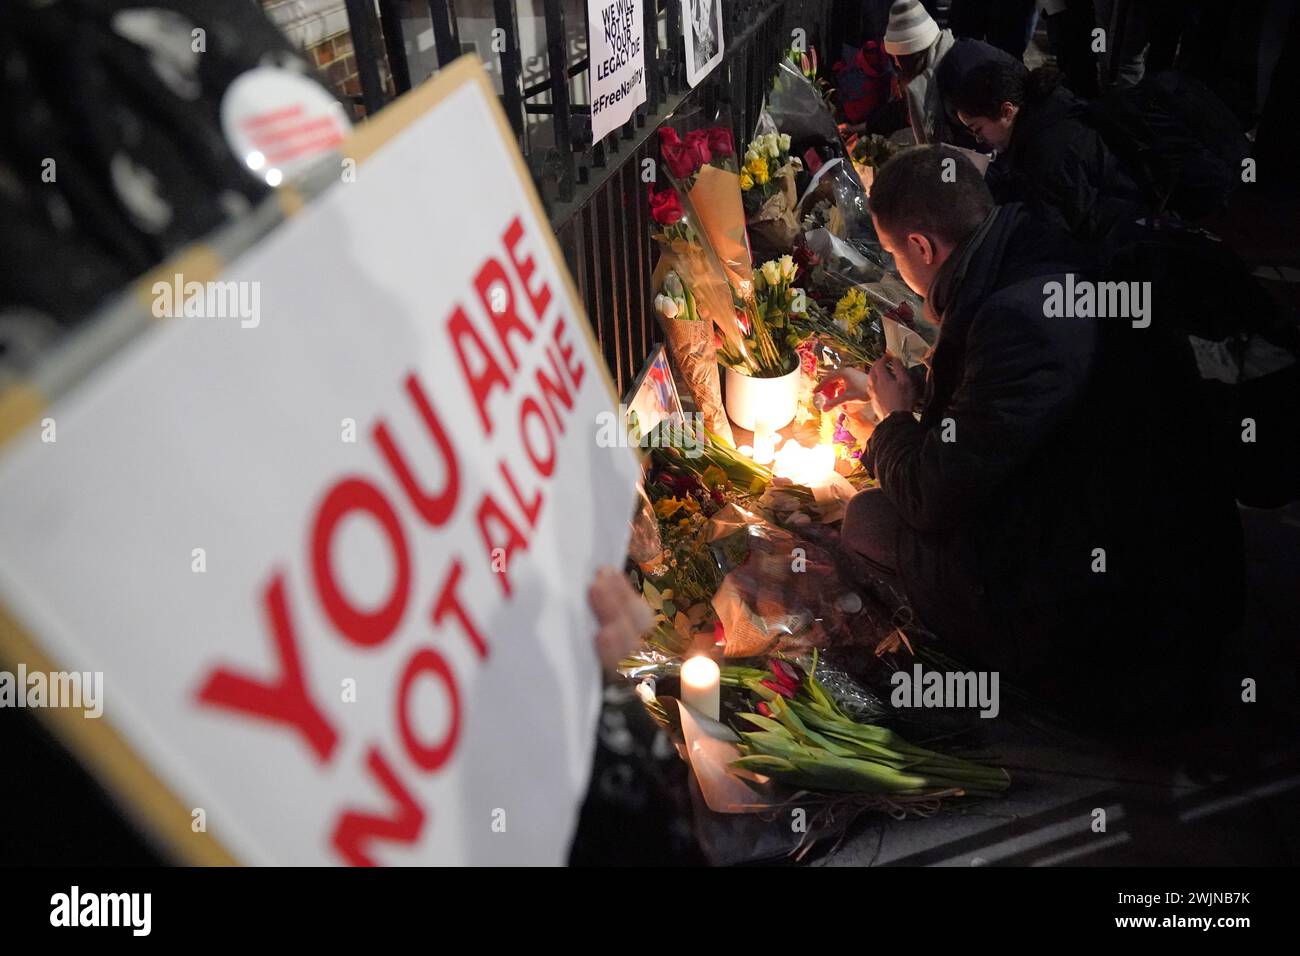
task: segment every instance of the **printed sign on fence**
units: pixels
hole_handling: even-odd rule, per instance
[[[593,142],[599,142],[603,137],[629,120],[637,107],[647,100],[644,61],[644,0],[588,0],[588,26],[589,80]]]

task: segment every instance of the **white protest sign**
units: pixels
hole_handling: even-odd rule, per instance
[[[647,100],[644,61],[644,0],[587,0],[588,22],[589,80],[593,142],[598,142],[606,135],[629,120],[637,107]]]
[[[259,321],[179,311],[100,368],[67,397],[36,414],[57,422],[57,441],[42,441],[39,425],[10,440],[0,456],[0,646],[6,662],[103,673],[103,719],[51,716],[59,733],[186,858],[270,864],[563,863],[589,772],[601,683],[585,593],[597,565],[622,565],[639,468],[633,450],[598,445],[600,425],[613,406],[611,387],[546,219],[480,65],[468,57],[386,109],[342,149],[362,163],[353,182],[339,182],[219,274],[222,282],[258,289]]]

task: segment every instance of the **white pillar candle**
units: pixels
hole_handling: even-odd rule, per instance
[[[707,657],[697,655],[686,660],[682,665],[680,675],[682,701],[714,720],[720,720],[720,669],[716,662]]]

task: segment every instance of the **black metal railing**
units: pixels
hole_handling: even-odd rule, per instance
[[[499,77],[501,103],[534,178],[620,393],[624,394],[659,335],[652,311],[651,274],[655,261],[642,161],[659,158],[657,129],[689,113],[688,126],[729,118],[738,144],[749,140],[778,62],[792,44],[796,29],[829,60],[828,34],[837,0],[723,0],[724,59],[694,90],[687,84],[680,0],[646,0],[644,32],[647,100],[627,123],[600,142],[592,143],[589,105],[585,104],[586,39],[585,2],[572,0],[532,0],[544,19],[545,66],[525,75],[518,5],[514,0],[480,0],[498,27],[488,67]],[[403,28],[415,6],[425,6],[425,0],[379,0],[378,13],[372,0],[347,0],[365,110],[372,114],[392,98],[381,83],[380,58],[386,57],[397,96],[424,78],[411,76]],[[426,0],[439,67],[462,54],[461,25],[454,0]]]

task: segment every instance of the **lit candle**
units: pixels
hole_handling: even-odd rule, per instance
[[[716,662],[706,656],[698,655],[690,658],[683,663],[680,674],[681,690],[681,699],[685,703],[714,720],[720,719],[720,670]]]
[[[812,487],[820,486],[830,480],[835,472],[835,452],[833,446],[826,444],[820,444],[811,448],[806,448],[791,438],[785,442],[775,456],[773,467],[774,473],[797,483]]]

